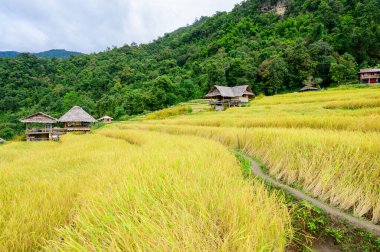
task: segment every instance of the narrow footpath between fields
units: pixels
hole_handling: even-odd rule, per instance
[[[321,209],[332,216],[345,220],[355,226],[366,230],[380,237],[380,226],[376,225],[369,221],[363,220],[350,215],[337,208],[331,206],[318,200],[311,197],[300,191],[282,183],[272,178],[268,175],[263,172],[260,167],[258,163],[251,159],[252,165],[252,170],[253,174],[261,178],[277,187],[281,188],[281,189],[285,190],[291,194],[296,198],[300,200],[304,200],[317,207]]]

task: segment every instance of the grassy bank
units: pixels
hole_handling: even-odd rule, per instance
[[[299,200],[285,190],[276,187],[269,183],[266,183],[266,187],[269,191],[273,191],[282,195],[285,199],[285,203],[291,215],[292,225],[294,232],[292,241],[287,248],[288,251],[311,251],[309,250],[325,251],[328,249],[335,251],[349,251],[368,252],[380,250],[380,238],[370,233],[355,227],[348,223],[339,219],[332,218],[320,209],[303,200]],[[259,181],[263,179],[252,174],[252,159],[248,157],[240,151],[236,151],[235,154],[241,165],[243,176],[248,179],[253,177]],[[268,170],[260,160],[254,160],[259,164],[262,171],[267,174]]]

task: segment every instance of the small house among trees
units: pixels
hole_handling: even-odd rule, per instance
[[[239,107],[243,105],[248,105],[249,99],[255,97],[255,96],[251,88],[247,84],[243,86],[228,87],[224,86],[213,86],[206,96],[204,98],[208,99],[212,99],[209,104],[215,107],[215,110],[223,110],[225,106],[231,107],[232,106],[237,106]]]
[[[53,124],[57,123],[58,121],[57,119],[50,116],[44,113],[40,112],[37,113],[32,115],[31,115],[20,120],[22,123],[26,123],[26,140],[29,141],[39,141],[50,140],[52,139],[54,134],[53,131]]]
[[[113,119],[112,117],[105,115],[107,116],[103,116],[103,117],[98,119],[99,122],[106,123],[111,123]]]
[[[63,125],[64,129],[68,132],[87,132],[91,130],[91,123],[94,123],[98,121],[95,119],[79,106],[75,106],[72,108],[58,120],[59,122],[63,123]]]
[[[376,68],[372,69],[361,69],[358,74],[359,74],[359,83],[364,84],[379,84],[380,82],[380,70],[379,68]]]

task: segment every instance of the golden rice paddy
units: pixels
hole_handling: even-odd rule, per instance
[[[352,213],[357,216],[364,216],[376,223],[380,222],[380,97],[379,86],[361,89],[334,90],[306,93],[299,93],[280,95],[254,100],[249,108],[232,108],[222,112],[207,112],[186,116],[180,116],[164,120],[147,120],[143,123],[135,124],[127,124],[118,127],[146,129],[167,132],[174,134],[183,134],[200,136],[218,141],[229,147],[241,149],[251,156],[259,159],[264,162],[269,170],[270,174],[287,183],[301,188],[312,195]]]
[[[27,251],[36,250],[59,251],[185,251],[284,251],[292,239],[291,217],[281,195],[269,192],[261,182],[243,177],[240,166],[230,149],[240,149],[245,153],[264,162],[272,176],[305,191],[322,200],[356,215],[365,217],[378,224],[380,220],[380,88],[371,88],[325,91],[309,93],[280,95],[258,99],[247,108],[232,108],[222,112],[206,112],[203,103],[192,113],[182,108],[155,113],[145,120],[112,124],[86,135],[65,135],[60,143],[48,142],[34,143],[16,142],[0,146],[0,251]],[[194,103],[184,106],[198,106]]]
[[[268,192],[261,183],[244,179],[234,155],[221,144],[208,140],[190,136],[171,136],[161,133],[111,128],[98,130],[93,134],[64,136],[60,143],[47,142],[35,143],[12,143],[0,147],[0,179],[1,185],[0,202],[0,251],[13,251],[49,250],[56,251],[151,251],[184,250],[231,251],[274,250],[283,251],[292,234],[289,214],[280,196]]]

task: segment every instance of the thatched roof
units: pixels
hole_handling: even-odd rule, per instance
[[[0,144],[5,142],[6,141],[2,138],[0,138]]]
[[[255,96],[251,89],[249,85],[245,85],[243,86],[228,87],[224,86],[213,86],[209,92],[205,97],[206,98],[211,98],[218,97],[218,96],[231,98],[236,97],[242,97],[243,95],[247,95],[251,97]]]
[[[306,86],[299,90],[299,92],[301,92],[314,91],[318,91],[321,89],[314,87]]]
[[[75,106],[72,108],[57,121],[62,122],[86,122],[90,123],[97,122],[95,119],[80,107],[79,106]]]
[[[100,122],[100,120],[109,119],[114,119],[112,117],[105,115],[107,116],[103,116],[103,117],[98,119]]]
[[[58,122],[57,119],[50,116],[44,113],[40,112],[37,113],[32,115],[31,115],[20,120],[20,122],[27,123],[33,123],[50,124],[56,123]]]
[[[380,72],[380,69],[379,68],[375,68],[373,69],[360,69],[359,73],[361,74],[362,73],[376,73]]]

